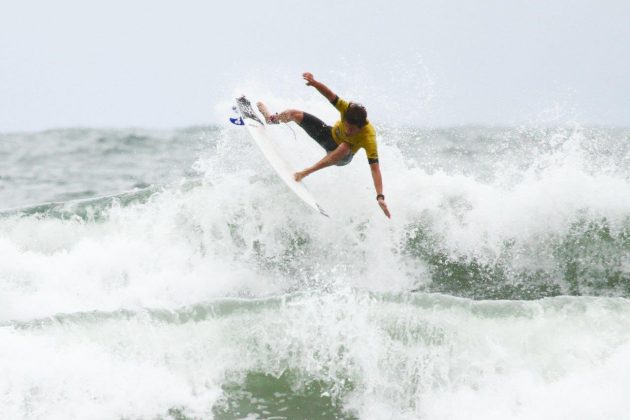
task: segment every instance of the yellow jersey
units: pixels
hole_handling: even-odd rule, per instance
[[[332,128],[332,134],[334,141],[338,144],[345,142],[349,143],[351,147],[351,152],[354,154],[361,148],[365,149],[369,164],[370,163],[378,163],[378,157],[376,137],[376,132],[372,124],[368,122],[365,126],[361,128],[359,132],[352,136],[347,136],[344,132],[342,124],[342,121],[350,103],[338,97],[331,102],[340,113],[341,120],[337,121]]]

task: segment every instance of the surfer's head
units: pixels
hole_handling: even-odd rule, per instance
[[[355,103],[351,102],[348,107],[344,115],[343,121],[344,125],[344,130],[346,133],[346,135],[354,135],[364,127],[367,123],[367,113],[365,109],[362,105]]]

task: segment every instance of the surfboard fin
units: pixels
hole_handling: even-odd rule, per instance
[[[265,125],[259,118],[254,111],[248,99],[244,95],[236,100],[239,109],[241,113],[244,118],[249,119],[258,123],[261,125]]]

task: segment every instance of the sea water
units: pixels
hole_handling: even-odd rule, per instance
[[[76,128],[0,135],[0,417],[4,419],[507,419],[624,419],[630,409],[630,130],[565,124],[557,127],[466,127],[435,129],[378,126],[381,167],[391,221],[378,208],[366,158],[360,151],[350,166],[328,168],[306,178],[305,183],[331,217],[326,218],[308,208],[279,180],[242,127],[215,126],[170,130]],[[323,153],[296,125],[271,128],[298,169],[317,161]]]

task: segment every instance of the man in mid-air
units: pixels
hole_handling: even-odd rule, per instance
[[[312,166],[294,174],[295,181],[299,181],[314,172],[332,165],[340,166],[347,165],[352,159],[355,153],[361,148],[365,149],[375,188],[377,202],[386,216],[391,218],[383,193],[382,179],[379,164],[375,129],[367,119],[367,112],[362,105],[344,100],[334,93],[324,84],[315,80],[312,74],[307,72],[302,75],[307,85],[315,87],[340,113],[341,118],[332,128],[316,117],[303,111],[291,109],[272,115],[261,101],[256,105],[265,118],[268,124],[293,121],[305,130],[307,134],[326,150],[327,155]]]

